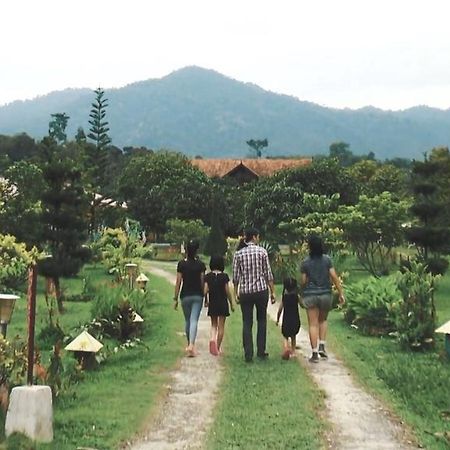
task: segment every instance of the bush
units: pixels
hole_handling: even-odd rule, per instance
[[[344,313],[345,320],[350,324],[356,325],[363,333],[371,335],[384,335],[395,330],[395,320],[391,313],[394,303],[401,301],[401,293],[397,286],[396,278],[391,276],[378,279],[374,277],[368,279],[352,285],[346,288],[346,303]]]
[[[136,313],[143,317],[146,306],[150,300],[149,293],[141,290],[134,290],[130,291],[123,286],[112,286],[102,285],[98,290],[93,301],[91,311],[93,319],[90,329],[97,336],[104,334],[117,339],[123,342],[139,334],[141,327],[140,323],[134,321]]]
[[[426,264],[412,261],[409,268],[405,267],[403,271],[398,273],[397,278],[398,287],[402,297],[401,301],[397,303],[393,309],[395,323],[401,345],[404,347],[417,350],[433,347],[434,331],[436,327],[435,317],[434,293],[436,286],[437,277],[428,272]]]

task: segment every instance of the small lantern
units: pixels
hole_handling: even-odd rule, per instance
[[[129,281],[129,288],[132,289],[134,285],[134,280],[137,267],[137,264],[133,263],[128,263],[124,265],[127,270],[128,277]]]
[[[147,282],[149,281],[148,277],[145,274],[141,273],[135,280],[139,289],[141,289],[145,291]]]
[[[21,297],[11,294],[0,294],[0,332],[5,339],[6,335],[7,326],[10,322],[12,315],[14,309],[15,301]]]
[[[445,347],[448,355],[450,356],[450,321],[448,321],[437,329],[434,331],[437,333],[441,333],[445,334]]]
[[[75,356],[81,365],[83,369],[89,369],[95,367],[96,363],[95,354],[104,346],[86,331],[84,331],[65,347],[65,350],[73,351]]]
[[[144,321],[144,320],[136,311],[134,314],[133,323],[143,323]]]

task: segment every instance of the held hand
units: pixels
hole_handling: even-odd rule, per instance
[[[271,303],[272,304],[274,304],[276,301],[275,294],[272,293],[270,297]]]
[[[345,299],[344,295],[339,295],[339,305],[342,306],[345,304]]]

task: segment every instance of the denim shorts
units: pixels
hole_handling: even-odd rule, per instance
[[[319,310],[327,312],[331,310],[332,306],[332,295],[330,293],[326,293],[322,294],[316,294],[318,295],[310,294],[303,296],[303,302],[306,308],[307,309],[316,307],[320,309]]]

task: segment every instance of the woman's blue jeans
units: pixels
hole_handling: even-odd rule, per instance
[[[189,344],[194,344],[196,339],[197,334],[198,322],[203,304],[203,300],[202,296],[198,295],[190,295],[181,298],[181,303],[185,319],[185,331],[188,343]]]

